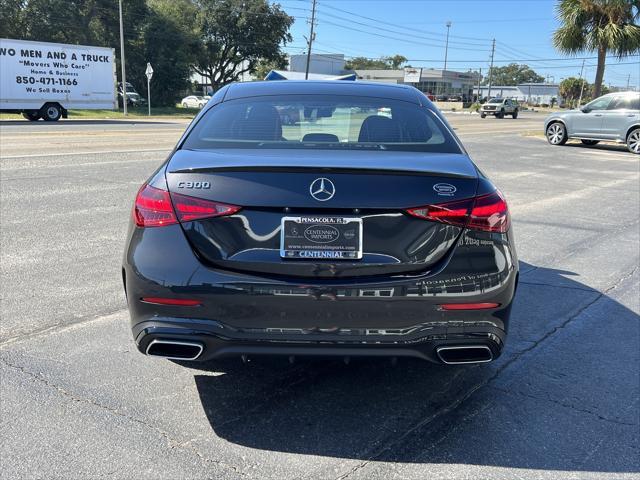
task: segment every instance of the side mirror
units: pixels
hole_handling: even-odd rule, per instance
[[[592,110],[590,108],[586,107],[582,107],[580,110],[584,113],[588,113]]]

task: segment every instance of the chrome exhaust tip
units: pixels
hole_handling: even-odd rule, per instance
[[[202,353],[204,348],[202,344],[194,342],[190,342],[164,339],[153,339],[146,348],[146,355],[159,357],[176,360],[196,360]]]
[[[443,346],[436,349],[437,357],[445,364],[451,364],[449,365],[462,364],[486,363],[493,360],[493,352],[487,345],[465,345],[463,346]]]

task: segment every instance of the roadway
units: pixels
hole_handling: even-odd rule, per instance
[[[132,201],[138,187],[166,156],[185,127],[185,122],[62,121],[56,124],[0,121],[0,173],[2,294],[0,332],[0,478],[279,478],[379,479],[400,478],[583,478],[598,479],[639,478],[640,271],[640,174],[638,157],[612,145],[551,147],[541,138],[519,133],[541,130],[542,115],[524,114],[516,120],[452,114],[448,117],[479,166],[498,184],[509,200],[521,263],[521,276],[507,349],[498,362],[474,367],[445,367],[401,359],[395,367],[382,360],[356,360],[347,365],[338,360],[302,361],[290,366],[286,359],[255,359],[245,366],[237,358],[188,368],[138,354],[131,339],[120,275],[120,263]]]

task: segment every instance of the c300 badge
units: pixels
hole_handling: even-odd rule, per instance
[[[433,184],[433,188],[436,193],[441,196],[453,196],[457,189],[456,187],[450,184],[446,183],[438,183],[434,185]]]
[[[210,189],[211,187],[211,183],[207,181],[198,181],[194,182],[190,181],[180,181],[178,184],[178,188],[191,189]]]

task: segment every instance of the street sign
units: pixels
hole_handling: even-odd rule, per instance
[[[422,68],[404,67],[404,83],[419,83],[421,78]]]
[[[153,75],[154,71],[150,63],[147,63],[147,65],[145,73],[149,81],[150,81]]]
[[[147,78],[148,88],[147,87],[148,99],[148,114],[150,117],[151,113],[150,94],[150,81],[153,75],[153,69],[150,63],[147,63],[147,68],[146,66],[145,74]]]

